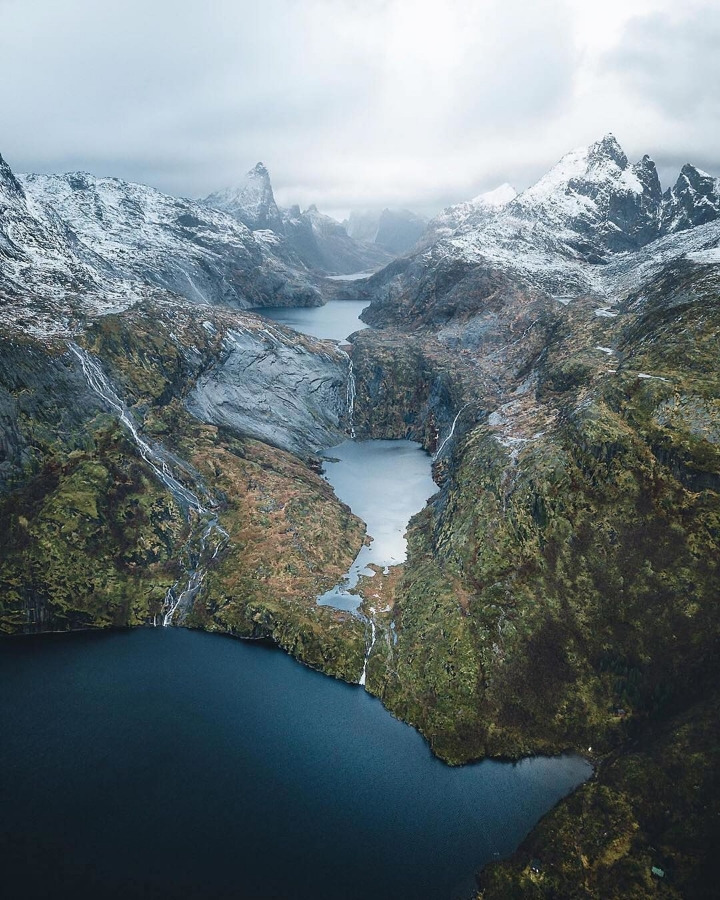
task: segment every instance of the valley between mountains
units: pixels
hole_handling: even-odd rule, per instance
[[[0,159],[0,630],[12,634],[166,624],[273,641],[303,662],[337,678],[365,685],[394,715],[416,726],[447,763],[577,751],[596,763],[595,776],[547,815],[510,859],[490,865],[478,876],[481,897],[708,897],[718,833],[718,639],[720,631],[720,181],[688,164],[664,193],[650,158],[631,164],[612,134],[595,143],[571,152],[535,185],[517,196],[508,185],[423,221],[401,210],[340,225],[314,209],[278,208],[266,169],[258,164],[241,186],[195,201],[171,198],[147,187],[83,174],[18,176]],[[412,438],[432,454],[437,493],[409,525],[407,560],[359,583],[360,616],[315,601],[341,580],[366,538],[364,526],[323,479],[320,453],[352,435],[358,440]],[[312,306],[364,300],[366,327],[342,343],[314,339],[263,318],[262,307]],[[113,405],[87,374],[95,366],[118,402]]]

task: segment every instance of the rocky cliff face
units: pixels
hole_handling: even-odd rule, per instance
[[[185,398],[186,408],[200,420],[232,429],[269,444],[297,454],[315,452],[344,440],[350,429],[347,404],[348,359],[331,345],[323,352],[310,342],[305,342],[280,329],[267,325],[260,331],[228,330],[225,335],[223,353],[217,362],[205,368]]]
[[[682,168],[676,184],[664,193],[663,201],[661,229],[663,233],[672,233],[705,224],[720,218],[720,180],[711,176],[688,163]]]

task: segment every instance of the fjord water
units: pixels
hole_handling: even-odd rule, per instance
[[[345,582],[323,595],[318,601],[322,605],[331,605],[341,609],[354,610],[359,606],[360,599],[347,591],[356,585],[360,575],[372,575],[371,564],[384,568],[404,562],[406,555],[406,541],[404,537],[410,518],[422,509],[438,488],[431,476],[431,458],[417,442],[406,440],[371,440],[367,441],[347,441],[325,452],[324,473],[339,498],[367,524],[367,532],[373,539],[372,543],[362,547],[351,567]]]
[[[253,310],[257,314],[292,328],[301,333],[324,339],[343,341],[354,332],[369,327],[359,319],[360,313],[368,306],[367,301],[342,300],[333,300],[320,307],[296,307],[260,308]]]
[[[2,808],[0,855],[6,897],[288,898],[294,900],[469,897],[474,869],[486,861],[511,852],[539,817],[591,773],[588,765],[578,758],[530,759],[514,764],[490,761],[453,769],[435,759],[417,731],[393,718],[363,690],[309,670],[276,649],[176,628],[20,638],[0,642],[0,804]]]

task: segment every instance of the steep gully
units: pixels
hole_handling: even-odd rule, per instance
[[[143,436],[131,413],[120,398],[95,358],[71,341],[68,346],[80,362],[88,385],[117,415],[119,420],[133,440],[141,456],[150,467],[158,479],[168,490],[184,513],[189,526],[189,534],[182,551],[186,576],[184,587],[179,579],[168,589],[161,611],[161,625],[171,626],[176,618],[179,624],[184,620],[201,588],[209,565],[227,543],[229,536],[219,523],[216,510],[217,500],[209,495],[197,474],[174,461],[166,450],[157,444],[151,445]],[[179,474],[180,468],[195,490],[182,483],[173,471],[173,465]]]

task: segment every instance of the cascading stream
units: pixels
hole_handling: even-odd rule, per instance
[[[358,683],[361,686],[365,686],[366,682],[367,668],[368,662],[376,641],[376,627],[374,618],[375,610],[372,606],[369,610],[370,614],[369,622],[371,627],[371,638],[365,653],[364,663],[362,673]]]
[[[189,536],[183,548],[187,582],[180,591],[181,578],[168,589],[160,614],[163,626],[172,626],[176,614],[180,624],[190,610],[206,576],[208,563],[215,558],[228,541],[229,535],[220,525],[214,508],[218,504],[206,491],[199,478],[187,469],[183,469],[185,476],[192,479],[197,493],[186,486],[173,474],[171,456],[164,448],[149,443],[142,435],[130,411],[120,398],[96,359],[71,341],[67,345],[80,362],[88,385],[117,415],[119,420],[131,436],[142,458],[177,502],[191,527]],[[205,495],[207,506],[200,500],[199,495]]]
[[[354,409],[356,393],[356,385],[352,357],[342,347],[338,346],[337,349],[346,356],[348,363],[348,372],[346,386],[346,408],[349,425],[348,431],[350,438],[354,440],[356,436],[354,425]]]
[[[348,417],[350,425],[350,434],[352,439],[355,439],[354,418],[354,408],[356,392],[356,386],[352,359],[348,354],[349,365],[346,397]]]
[[[454,418],[452,422],[450,430],[447,436],[443,440],[433,456],[433,462],[437,460],[446,445],[453,437],[457,423],[462,413],[467,407],[471,405],[473,401],[469,401],[462,406]]]

